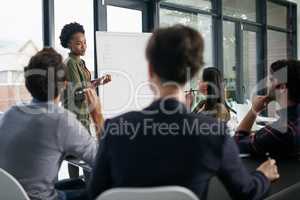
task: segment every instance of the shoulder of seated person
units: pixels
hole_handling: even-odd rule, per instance
[[[67,109],[62,106],[58,108],[58,112],[61,117],[65,117],[67,119],[71,118],[73,119],[77,119],[75,114],[71,111]]]
[[[122,120],[126,121],[131,120],[136,120],[140,119],[141,120],[145,118],[142,118],[143,114],[142,112],[138,111],[131,111],[126,113],[110,118],[106,119],[105,122],[107,123],[118,122],[122,122]]]
[[[210,124],[221,123],[222,123],[222,122],[213,117],[209,115],[205,114],[205,112],[200,112],[196,113],[191,113],[187,115],[193,118],[197,118],[196,119],[200,121],[198,122],[206,122]]]
[[[222,103],[217,103],[216,106],[217,109],[226,110],[227,110],[225,105]]]

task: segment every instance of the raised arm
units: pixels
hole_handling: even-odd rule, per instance
[[[269,101],[269,97],[267,96],[255,96],[253,100],[251,109],[249,111],[239,125],[237,129],[237,131],[251,132],[251,129],[256,119],[258,113],[259,113],[265,108]]]
[[[275,165],[274,161],[268,161],[262,165],[257,170],[250,174],[246,169],[241,161],[238,154],[238,150],[233,140],[226,136],[224,141],[223,148],[223,155],[221,164],[218,176],[225,186],[233,199],[246,200],[257,200],[262,199],[267,195],[270,186],[270,182],[278,178],[279,178],[276,165]]]

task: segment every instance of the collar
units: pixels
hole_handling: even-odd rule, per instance
[[[81,61],[80,57],[75,56],[73,53],[69,53],[69,57],[76,61],[76,62],[80,62]]]
[[[57,104],[53,101],[55,100],[47,101],[41,101],[35,98],[33,98],[31,102],[31,105],[40,105],[41,106],[46,105],[53,106],[57,106]]]
[[[184,114],[189,112],[185,104],[184,104],[176,99],[177,98],[171,97],[167,98],[160,98],[151,103],[152,104],[143,110],[148,111],[159,111],[168,114],[173,114],[177,113]]]

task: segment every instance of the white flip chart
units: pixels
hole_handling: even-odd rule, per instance
[[[107,118],[113,117],[129,111],[141,110],[152,102],[154,96],[149,86],[148,77],[148,66],[145,54],[145,49],[151,34],[149,33],[123,33],[101,32],[96,32],[96,38],[97,60],[98,77],[108,74],[112,75],[112,81],[105,85],[99,87],[99,93],[103,109],[104,115]]]

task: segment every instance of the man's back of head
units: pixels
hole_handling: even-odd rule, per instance
[[[24,68],[25,76],[25,83],[26,87],[31,94],[33,98],[44,102],[53,100],[59,96],[64,87],[64,82],[66,79],[66,69],[64,65],[62,56],[58,53],[52,48],[44,48],[31,58],[28,65]]]

